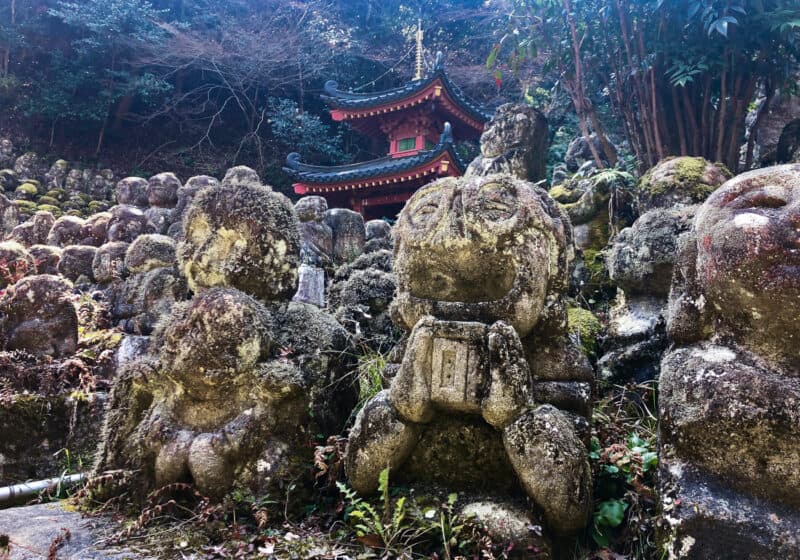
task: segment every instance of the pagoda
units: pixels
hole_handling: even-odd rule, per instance
[[[367,219],[394,217],[417,189],[439,177],[462,175],[467,166],[454,149],[454,139],[467,140],[479,138],[489,115],[465,97],[445,73],[443,53],[438,53],[432,70],[423,76],[421,43],[422,33],[420,29],[417,34],[417,60],[415,78],[402,87],[375,93],[354,93],[339,90],[336,82],[328,80],[322,97],[330,109],[333,120],[348,123],[356,130],[372,138],[374,142],[384,141],[388,146],[388,154],[378,159],[340,166],[319,166],[302,163],[298,153],[289,154],[285,170],[294,178],[293,191],[300,195],[318,195],[326,198],[330,207],[344,207],[360,212]]]

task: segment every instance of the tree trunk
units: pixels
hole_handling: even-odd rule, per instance
[[[671,93],[672,104],[673,106],[674,118],[677,124],[680,149],[680,154],[684,156],[688,155],[688,150],[686,134],[686,130],[684,124],[684,118],[680,110],[678,99],[677,91],[675,87],[673,87]]]
[[[768,114],[770,105],[774,94],[774,90],[768,82],[765,88],[766,92],[766,96],[753,125],[749,132],[745,165],[745,171],[751,169],[753,162],[753,155],[755,142],[758,134],[758,130],[764,116]]]
[[[598,168],[603,169],[604,165],[596,148],[591,140],[590,135],[586,121],[586,112],[587,108],[583,86],[582,65],[580,51],[580,44],[578,40],[576,28],[570,0],[563,0],[570,32],[574,60],[575,72],[575,99],[573,99],[578,117],[582,134],[586,141]],[[600,132],[596,130],[599,138]]]

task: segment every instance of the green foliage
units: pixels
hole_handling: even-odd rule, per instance
[[[568,307],[567,312],[567,319],[569,331],[574,334],[578,335],[583,352],[590,357],[595,357],[597,349],[597,338],[602,329],[602,325],[596,316],[589,310],[578,307]]]
[[[390,495],[389,486],[389,467],[381,471],[379,478],[379,491],[382,505],[376,506],[359,497],[356,493],[341,482],[337,482],[337,486],[348,504],[345,510],[345,518],[356,532],[357,537],[365,544],[377,546],[392,551],[401,553],[413,545],[415,541],[429,530],[429,528],[415,527],[413,523],[406,521],[406,496],[401,496],[393,501]]]
[[[370,399],[383,389],[383,371],[387,363],[386,356],[376,351],[367,350],[365,354],[359,355],[357,368],[359,395],[359,403],[358,410]]]
[[[346,158],[342,145],[342,134],[341,129],[335,130],[329,125],[323,122],[319,116],[308,112],[301,111],[294,100],[281,98],[270,98],[268,115],[272,133],[276,140],[284,150],[296,151],[307,160],[321,159],[330,162],[343,162]]]
[[[733,169],[739,158],[738,147],[743,143],[745,111],[759,85],[770,91],[792,84],[792,73],[800,59],[800,6],[792,0],[515,0],[506,26],[498,30],[499,41],[485,61],[488,71],[541,67],[553,80],[557,80],[578,104],[584,91],[589,99],[579,104],[586,115],[603,116],[598,108],[611,107],[611,113],[604,119],[611,129],[622,123],[622,131],[638,158],[642,171],[669,154],[701,155],[713,161],[723,161]],[[543,65],[535,56],[545,49],[549,54]]]
[[[362,498],[341,482],[336,483],[346,503],[344,514],[345,519],[354,530],[360,543],[373,548],[383,548],[388,557],[412,557],[416,549],[436,550],[436,556],[449,560],[479,545],[475,537],[475,525],[455,512],[459,494],[451,493],[444,499],[421,505],[414,497],[396,494],[389,486],[389,469],[385,468],[379,475],[379,497],[374,504]]]
[[[609,388],[610,393],[601,399],[594,411],[594,434],[591,440],[589,455],[595,475],[595,506],[589,533],[595,546],[608,548],[632,558],[651,558],[655,552],[654,519],[656,514],[655,485],[658,463],[656,448],[655,384]]]

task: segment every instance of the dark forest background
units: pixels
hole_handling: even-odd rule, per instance
[[[571,138],[594,133],[599,142],[590,144],[598,167],[620,164],[640,173],[668,155],[700,155],[739,171],[759,163],[751,155],[756,132],[773,99],[796,94],[800,43],[800,0],[143,0],[0,0],[0,136],[11,137],[18,149],[32,149],[45,156],[111,167],[118,173],[146,175],[167,169],[186,176],[201,173],[219,175],[227,166],[245,164],[257,169],[272,184],[286,191],[289,181],[280,169],[288,152],[299,151],[305,161],[328,164],[378,156],[361,137],[331,121],[319,97],[326,79],[365,92],[397,86],[412,78],[414,39],[418,18],[423,20],[427,64],[442,50],[450,76],[470,97],[490,108],[507,101],[526,101],[545,111],[550,123],[550,164],[561,160]]]

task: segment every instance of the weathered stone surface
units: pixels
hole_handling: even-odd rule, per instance
[[[174,209],[162,207],[152,207],[145,210],[145,214],[155,233],[166,235],[168,232],[174,217]]]
[[[322,268],[305,264],[301,264],[298,269],[298,288],[293,300],[302,303],[310,304],[322,308],[326,306],[325,295],[325,272]]]
[[[34,152],[26,152],[18,157],[15,161],[13,169],[23,182],[26,180],[35,180],[43,173],[41,158]]]
[[[325,216],[328,209],[325,199],[317,196],[301,198],[295,205],[294,209],[300,222],[301,242],[301,261],[305,264],[320,267],[330,266],[333,258],[333,233],[331,229],[325,222]]]
[[[6,398],[0,410],[0,444],[3,450],[0,460],[0,481],[1,485],[58,477],[63,471],[63,449],[69,449],[72,461],[90,461],[98,443],[105,405],[104,394],[93,394],[91,399],[76,400],[68,394],[43,395],[39,394],[18,394]],[[69,367],[69,360],[64,360],[60,366],[53,366],[51,375],[68,377],[63,370]],[[16,359],[7,353],[0,353],[0,358],[4,365]],[[6,533],[7,527],[0,522],[0,534]],[[31,366],[32,359],[19,367]]]
[[[299,264],[300,244],[299,224],[290,202],[285,196],[263,187],[243,184],[203,190],[197,195],[184,219],[185,240],[180,244],[178,252],[180,266],[194,292],[216,286],[230,286],[265,300],[282,299],[295,293],[297,286],[297,268]]]
[[[180,180],[176,177],[174,173],[161,173],[150,177],[146,190],[149,205],[154,208],[174,208],[178,200],[178,191],[182,186]]]
[[[62,216],[55,221],[47,237],[46,244],[63,248],[69,245],[73,245],[80,244],[83,238],[83,228],[85,224],[85,220],[75,216]]]
[[[206,188],[213,188],[217,187],[221,184],[216,178],[203,175],[191,177],[183,186],[178,189],[177,196],[177,203],[173,211],[167,234],[176,239],[182,240],[182,221],[197,193]]]
[[[667,461],[661,489],[662,496],[668,496],[670,478],[704,509],[678,511],[677,519],[665,539],[677,558],[721,558],[738,549],[744,557],[765,558],[768,549],[788,551],[783,557],[800,557],[800,546],[796,538],[786,538],[784,531],[794,529],[800,508],[800,479],[795,465],[800,459],[800,354],[796,340],[800,339],[800,263],[797,252],[797,229],[800,222],[800,163],[763,169],[739,175],[715,191],[698,210],[693,230],[681,237],[670,300],[668,330],[676,344],[662,360],[659,403],[661,416],[660,451]],[[779,525],[773,516],[787,519]],[[735,462],[729,459],[735,449]]]
[[[131,243],[140,235],[148,233],[153,233],[154,227],[148,220],[144,212],[136,207],[128,205],[120,205],[113,207],[110,211],[111,217],[108,223],[108,240]]]
[[[164,267],[173,267],[176,263],[176,241],[168,236],[156,234],[147,234],[138,237],[129,247],[125,256],[125,266],[130,273],[134,274],[146,272],[155,268]]]
[[[634,198],[635,183],[634,178],[626,172],[615,170],[607,170],[585,177],[578,177],[550,189],[549,194],[561,204],[569,216],[573,226],[575,243],[579,248],[599,250],[603,249],[611,238],[623,228],[631,224],[634,218]]]
[[[452,320],[478,320],[489,324],[502,319],[509,321],[521,337],[525,337],[540,323],[546,323],[563,311],[555,294],[566,288],[567,263],[572,259],[570,224],[553,200],[541,190],[504,174],[468,180],[442,179],[417,192],[412,203],[407,204],[396,226],[394,270],[400,287],[395,302],[398,320],[409,330],[425,315]],[[464,234],[458,233],[463,222]]]
[[[753,152],[753,162],[759,162],[762,166],[793,162],[791,158],[796,157],[797,139],[800,134],[800,100],[798,96],[787,93],[776,92],[759,124]],[[752,125],[756,118],[756,114],[748,115],[748,125]],[[758,106],[758,111],[762,110],[763,97]]]
[[[401,361],[388,391],[369,401],[357,419],[346,455],[346,471],[357,491],[368,492],[377,488],[377,475],[389,462],[397,476],[408,482],[429,482],[453,488],[509,493],[524,491],[543,513],[552,532],[572,535],[586,524],[591,506],[591,478],[584,438],[589,423],[568,411],[589,414],[592,373],[584,356],[568,341],[563,300],[571,254],[571,227],[561,209],[543,190],[509,175],[440,180],[421,189],[408,201],[397,222],[393,265],[397,280],[397,295],[392,305],[395,322],[410,332]]]
[[[548,141],[549,136],[546,118],[541,112],[529,105],[507,103],[497,108],[480,139],[481,155],[471,162],[466,172],[466,176],[482,176],[499,173],[507,173],[520,179],[535,182],[545,178]]]
[[[92,265],[92,271],[95,281],[99,284],[108,284],[116,280],[120,280],[124,279],[125,274],[125,257],[129,244],[124,242],[111,242],[101,245],[97,250]]]
[[[127,333],[149,335],[163,316],[169,313],[173,304],[186,299],[188,295],[186,280],[178,274],[174,267],[161,267],[130,276],[126,279],[113,298],[112,317]]]
[[[733,558],[745,558],[753,560],[772,560],[778,558],[800,558],[800,516],[796,510],[779,504],[764,504],[762,500],[734,492],[717,480],[700,471],[690,463],[675,458],[668,449],[662,448],[659,457],[659,483],[665,523],[665,552],[672,558],[694,560],[727,560]]]
[[[552,530],[560,534],[574,533],[584,527],[588,520],[592,505],[591,472],[585,448],[575,431],[571,419],[561,411],[548,404],[527,412],[504,430],[503,438],[509,458],[527,493],[543,510]],[[543,472],[551,474],[542,477]]]
[[[63,249],[58,266],[58,272],[66,278],[74,282],[81,280],[92,282],[94,281],[93,270],[93,264],[97,251],[96,247],[85,245],[69,245]]]
[[[61,248],[48,245],[34,245],[29,248],[29,252],[34,259],[36,274],[58,274],[58,266],[62,252]]]
[[[657,209],[646,212],[632,226],[621,231],[614,241],[607,258],[608,267],[611,279],[629,296],[639,294],[666,299],[669,293],[673,266],[677,249],[678,236],[690,229],[697,206],[685,206],[672,209]]]
[[[389,400],[388,391],[384,390],[371,399],[359,412],[349,436],[348,447],[348,467],[347,471],[350,485],[360,493],[370,493],[377,490],[378,475],[387,466],[397,468],[404,464],[416,445],[421,431],[421,427],[401,421],[393,410]]]
[[[800,470],[795,468],[800,459],[800,377],[787,377],[783,372],[772,370],[756,358],[731,346],[722,346],[711,341],[673,350],[663,360],[660,381],[660,412],[662,440],[672,446],[678,456],[720,477],[729,486],[741,492],[785,503],[800,510]],[[736,461],[730,459],[731,450],[735,450]]]
[[[685,156],[668,158],[660,162],[642,177],[639,183],[638,190],[639,201],[642,212],[658,208],[672,208],[678,205],[694,205],[702,202],[716,189],[733,175],[721,164],[714,164],[701,157],[691,157]]]
[[[384,220],[371,220],[365,223],[366,242],[364,248],[364,252],[367,253],[383,250],[391,251],[393,247],[392,230],[391,225]]]
[[[335,208],[327,211],[325,215],[325,223],[332,229],[333,239],[333,257],[336,264],[350,262],[362,254],[366,240],[366,232],[363,217],[358,213],[347,209]]]
[[[10,139],[6,138],[0,138],[0,167],[4,168],[13,165],[14,159],[14,153],[15,149],[13,143]]]
[[[327,203],[323,197],[302,197],[296,204],[294,208],[300,222],[301,245],[298,290],[294,297],[295,301],[312,304],[321,307],[325,307],[325,267],[331,267],[333,256],[333,237],[331,229],[324,221]]]
[[[329,291],[329,305],[338,321],[361,341],[377,350],[390,348],[399,337],[399,330],[394,327],[390,316],[389,307],[394,297],[396,283],[391,267],[391,255],[387,250],[363,255],[348,265],[341,266]]]
[[[14,228],[8,238],[28,247],[39,244],[45,244],[49,233],[55,222],[55,218],[50,212],[44,211],[37,211],[30,219]]]
[[[10,233],[19,223],[19,214],[18,207],[11,201],[0,193],[0,238],[1,238]]]
[[[81,240],[78,244],[89,245],[99,247],[108,241],[108,228],[112,215],[108,212],[100,212],[90,216],[84,223],[81,232]]]
[[[50,168],[44,176],[44,182],[46,190],[59,189],[64,188],[67,175],[69,171],[69,164],[66,160],[60,159],[53,163]]]
[[[246,166],[238,166],[228,169],[222,181],[222,186],[235,188],[245,186],[264,186],[261,181],[256,171]],[[264,188],[271,190],[268,186]]]
[[[0,243],[0,288],[4,288],[25,276],[35,273],[36,265],[32,256],[26,248],[20,244],[14,241],[6,241]]]
[[[112,547],[105,548],[97,544],[114,535],[118,530],[118,525],[109,519],[97,517],[86,518],[80,513],[69,510],[64,502],[55,502],[8,509],[0,510],[0,526],[12,541],[9,560],[37,560],[47,557],[51,544],[56,536],[63,534],[62,528],[68,530],[71,536],[57,549],[57,558],[64,560],[128,560],[135,558],[142,560],[155,560],[154,556],[144,555],[138,547],[136,551]]]
[[[119,181],[116,186],[116,201],[118,205],[133,206],[141,208],[145,208],[149,205],[147,192],[148,186],[148,181],[139,177],[128,177]]]
[[[5,316],[0,325],[0,331],[3,335],[5,348],[11,350],[24,350],[31,353],[49,355],[56,357],[72,355],[77,348],[78,334],[78,320],[75,308],[71,301],[72,283],[58,276],[46,275],[36,275],[22,279],[6,290],[0,299],[0,309]]]
[[[112,402],[97,468],[136,468],[144,490],[180,480],[191,479],[201,492],[219,498],[235,484],[260,492],[284,485],[306,469],[310,450],[303,442],[307,440],[312,419],[329,429],[339,430],[347,413],[339,408],[336,386],[340,386],[348,347],[347,334],[332,319],[314,307],[301,304],[273,304],[270,308],[234,288],[210,288],[199,293],[191,302],[177,304],[153,334],[148,354],[126,362],[111,398]],[[291,357],[278,359],[277,353],[291,346]],[[342,403],[349,410],[353,400]]]
[[[592,133],[587,141],[582,135],[571,141],[567,149],[564,161],[568,170],[573,173],[579,170],[579,168],[588,162],[594,164],[592,152],[589,146],[589,142],[591,142],[604,163],[608,166],[609,162],[606,159],[599,139],[596,134]]]

